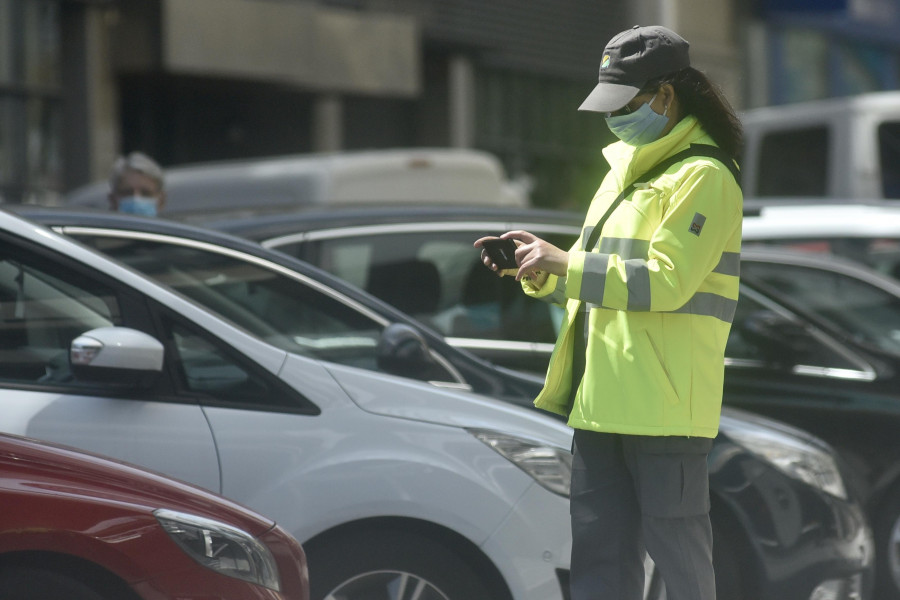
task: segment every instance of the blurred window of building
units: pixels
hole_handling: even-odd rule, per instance
[[[14,129],[16,125],[14,118],[16,101],[11,98],[0,96],[0,201],[7,201],[6,188],[14,182],[15,164],[15,157],[13,151],[14,144],[11,142],[17,137]]]
[[[62,113],[60,0],[0,0],[0,200],[7,202],[43,202],[55,195],[61,187],[62,162],[61,143],[62,129],[61,125]]]
[[[807,29],[797,29],[791,28],[783,31],[776,41],[776,55],[780,73],[777,103],[797,102],[828,97],[828,68],[828,40],[823,32]]]
[[[885,78],[890,77],[891,68],[893,61],[889,53],[879,47],[864,43],[845,43],[836,45],[834,49],[837,67],[835,71],[837,78],[833,86],[836,95],[856,94],[877,91],[884,89]]]
[[[0,0],[0,85],[5,85],[11,83],[13,79],[13,67],[14,57],[10,51],[13,47],[13,40],[15,32],[12,26],[11,9],[11,5],[10,0]]]

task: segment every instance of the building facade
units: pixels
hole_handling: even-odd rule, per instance
[[[0,0],[0,194],[5,202],[55,203],[68,190],[105,177],[117,154],[141,149],[165,166],[223,159],[368,148],[434,146],[476,147],[498,154],[511,174],[530,187],[536,206],[584,207],[606,170],[600,151],[611,139],[601,116],[576,112],[577,106],[594,85],[602,47],[611,36],[635,23],[667,25],[691,41],[694,64],[709,73],[739,108],[749,88],[741,51],[763,36],[747,34],[746,23],[758,23],[765,7],[748,8],[746,2],[711,0],[279,0]]]

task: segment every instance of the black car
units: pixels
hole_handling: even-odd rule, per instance
[[[84,213],[21,209],[24,214],[103,251],[179,291],[251,331],[294,352],[315,352],[317,357],[365,368],[381,368],[378,350],[352,331],[371,330],[373,320],[380,324],[391,348],[388,362],[397,374],[429,379],[421,374],[434,368],[422,355],[423,342],[460,373],[477,373],[476,381],[489,381],[482,389],[503,391],[506,400],[529,406],[542,382],[499,369],[442,343],[440,336],[358,289],[298,260],[238,238],[160,219],[141,219],[109,213]],[[867,597],[872,553],[870,531],[852,490],[846,489],[840,467],[827,444],[794,429],[726,408],[720,434],[709,457],[719,595],[722,600],[757,598],[792,600],[825,594],[839,600]],[[294,323],[311,314],[316,321],[328,320],[333,335],[304,336]],[[396,322],[409,328],[393,339],[388,331]],[[340,310],[325,309],[325,304],[341,304]],[[357,324],[361,318],[369,323],[363,327]],[[420,370],[403,371],[413,364]]]
[[[726,353],[725,403],[779,419],[811,432],[832,444],[851,467],[851,485],[862,496],[876,534],[880,587],[885,598],[900,598],[900,435],[900,284],[856,263],[821,253],[745,247],[742,256],[742,282],[740,298]],[[554,308],[524,297],[512,278],[499,279],[485,269],[470,244],[479,237],[524,228],[568,249],[580,231],[582,216],[552,211],[520,211],[447,207],[442,209],[343,209],[212,223],[216,227],[236,233],[319,265],[343,276],[349,275],[336,258],[350,251],[382,269],[400,259],[426,262],[441,275],[441,289],[456,289],[458,296],[446,298],[452,309],[482,317],[444,322],[439,312],[418,315],[446,335],[446,340],[506,366],[538,372],[544,371],[555,337]],[[477,302],[468,302],[466,277],[485,279],[489,281],[471,287]],[[525,314],[531,326],[506,318]],[[481,329],[460,330],[460,323],[481,325]]]

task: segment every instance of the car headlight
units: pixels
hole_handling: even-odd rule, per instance
[[[570,492],[572,464],[572,455],[568,450],[541,444],[536,442],[489,430],[469,429],[469,433],[496,451],[525,472],[543,487],[554,493],[568,497]]]
[[[802,481],[834,496],[843,499],[847,499],[847,494],[841,474],[833,457],[825,451],[800,439],[772,430],[756,427],[743,426],[735,428],[728,428],[725,432],[728,437],[749,452],[762,458],[789,476]]]
[[[166,509],[159,509],[153,512],[161,525],[183,551],[202,565],[221,574],[250,582],[280,592],[280,582],[276,563],[269,549],[250,534],[229,525],[210,519]]]

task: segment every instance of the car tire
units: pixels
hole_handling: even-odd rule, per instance
[[[880,600],[900,600],[900,487],[893,490],[882,503],[873,524],[875,542],[876,574],[876,597]]]
[[[95,591],[79,581],[70,577],[54,572],[41,569],[29,568],[8,567],[0,571],[0,599],[9,600],[107,600]]]
[[[320,545],[313,543],[306,548],[310,579],[310,600],[323,600],[330,597],[353,600],[402,597],[398,591],[403,585],[408,594],[421,585],[420,593],[415,596],[424,600],[491,600],[492,596],[472,567],[448,548],[421,535],[395,531],[373,530],[359,534],[332,539]]]

